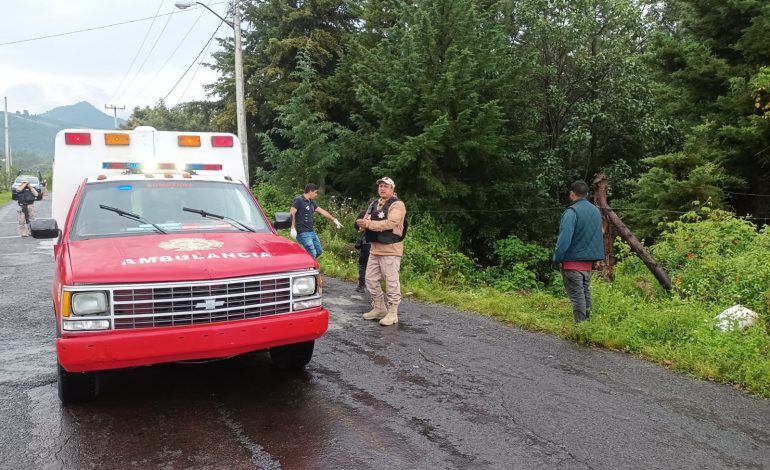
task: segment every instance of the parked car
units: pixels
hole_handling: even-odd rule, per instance
[[[15,200],[17,199],[17,192],[22,183],[23,179],[28,179],[30,186],[34,188],[38,193],[37,200],[43,200],[43,188],[42,184],[40,180],[37,176],[27,175],[18,175],[11,187],[12,199]]]

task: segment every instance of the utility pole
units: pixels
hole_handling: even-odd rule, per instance
[[[125,106],[119,107],[118,107],[114,105],[109,105],[105,104],[105,109],[112,109],[114,114],[114,129],[118,129],[117,116],[117,110],[125,110]]]
[[[233,21],[231,22],[221,16],[205,4],[198,1],[184,1],[180,0],[175,2],[175,6],[181,9],[185,9],[197,4],[205,8],[224,22],[234,29],[234,57],[235,63],[234,70],[235,74],[236,100],[236,114],[238,139],[240,140],[241,150],[247,185],[249,184],[249,173],[248,148],[246,122],[245,100],[243,70],[241,38],[241,17],[239,0],[233,0],[231,4],[233,17]]]
[[[245,100],[243,70],[241,36],[241,16],[239,2],[238,0],[233,0],[233,7],[234,50],[235,60],[235,74],[236,96],[237,131],[241,146],[241,151],[245,172],[247,187],[249,184],[250,174],[249,169],[248,148],[246,122]]]
[[[11,165],[10,156],[9,126],[8,120],[8,116],[7,97],[4,97],[4,135],[5,168],[7,177],[10,178]]]

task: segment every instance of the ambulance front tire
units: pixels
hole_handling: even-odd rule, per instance
[[[58,395],[62,403],[66,405],[68,404],[87,401],[97,397],[99,386],[98,376],[96,372],[71,373],[66,371],[60,364],[57,364],[58,372]]]
[[[283,370],[301,370],[309,363],[312,357],[314,348],[314,341],[303,342],[271,348],[269,352],[271,359],[276,368]]]

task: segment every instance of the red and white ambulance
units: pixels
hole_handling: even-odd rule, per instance
[[[226,357],[266,349],[279,368],[303,368],[311,359],[315,340],[322,336],[328,328],[328,313],[321,305],[321,281],[316,260],[297,244],[278,235],[274,227],[284,228],[290,225],[289,213],[276,213],[273,225],[246,186],[239,141],[233,134],[158,131],[148,126],[125,131],[66,129],[56,135],[53,174],[52,219],[37,219],[30,227],[35,238],[54,238],[55,272],[52,293],[57,326],[58,385],[60,399],[66,403],[95,397],[98,389],[97,371],[179,361]]]

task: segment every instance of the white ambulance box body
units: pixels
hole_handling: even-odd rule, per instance
[[[222,178],[227,177],[245,183],[246,179],[239,140],[235,135],[226,133],[159,131],[147,126],[142,126],[131,130],[65,129],[56,134],[53,171],[52,216],[63,229],[71,203],[80,186],[86,178],[108,175],[112,181],[129,171],[140,172],[162,171],[157,168],[172,169],[176,171],[192,171],[201,176]]]

